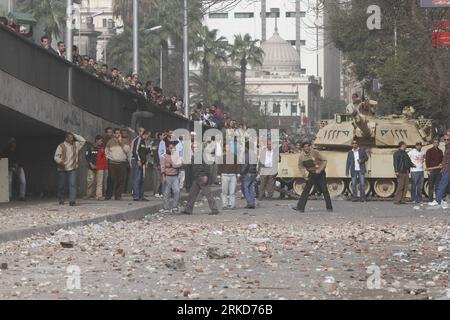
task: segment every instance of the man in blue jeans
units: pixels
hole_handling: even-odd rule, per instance
[[[352,150],[349,151],[346,164],[346,175],[348,176],[350,172],[352,179],[352,201],[355,202],[359,200],[362,202],[366,202],[365,185],[366,163],[369,159],[367,153],[364,149],[360,148],[358,143],[356,140],[352,142]],[[359,182],[360,196],[358,199],[357,187]]]
[[[133,201],[148,201],[144,196],[144,171],[147,164],[147,155],[151,152],[147,147],[147,142],[149,138],[150,134],[146,129],[140,128],[139,131],[139,135],[132,141],[131,146],[131,162],[132,176],[133,182],[132,187]]]
[[[180,193],[179,170],[182,166],[182,160],[179,156],[175,149],[175,142],[169,142],[166,149],[166,153],[160,157],[161,170],[163,187],[163,210],[166,212],[173,211],[171,212],[178,213],[178,205]],[[169,203],[171,191],[173,194],[173,204],[172,209],[169,209]]]
[[[440,205],[444,209],[448,209],[448,203],[443,200],[446,195],[448,187],[450,183],[450,136],[445,134],[444,139],[445,145],[445,149],[444,156],[442,164],[442,177],[439,186],[437,195],[435,201],[428,204],[433,207]]]
[[[65,141],[58,146],[54,156],[54,159],[58,166],[58,199],[60,205],[64,205],[64,197],[67,178],[69,182],[69,196],[70,206],[75,206],[77,193],[76,176],[76,172],[78,168],[78,156],[80,151],[86,142],[84,138],[78,135],[71,133],[66,133],[65,137]]]
[[[247,202],[247,209],[256,209],[256,193],[255,189],[257,172],[257,163],[252,164],[250,160],[249,142],[246,142],[245,147],[245,163],[241,167],[241,176],[243,180],[243,184],[244,196]]]

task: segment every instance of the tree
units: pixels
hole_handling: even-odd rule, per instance
[[[332,98],[320,98],[320,105],[321,119],[325,119],[328,120],[333,119],[334,115],[340,113],[344,113],[346,108],[346,105],[344,101],[338,99]]]
[[[240,35],[235,35],[235,39],[234,44],[231,49],[231,55],[230,55],[232,62],[240,67],[240,103],[243,108],[245,105],[245,101],[246,79],[247,69],[248,65],[255,66],[262,65],[263,61],[264,52],[258,45],[257,47],[258,40],[253,40],[249,34],[245,34],[244,36]]]
[[[420,115],[432,118],[443,127],[450,125],[450,68],[448,63],[449,55],[448,50],[435,48],[431,46],[433,25],[435,22],[450,19],[450,11],[442,8],[422,9],[415,0],[400,0],[396,1],[382,0],[354,0],[344,2],[332,1],[328,2],[329,25],[325,27],[328,31],[335,46],[343,52],[346,59],[351,66],[351,70],[357,79],[363,83],[368,94],[379,101],[380,110],[384,113],[400,113],[404,106],[412,105]],[[366,12],[368,5],[377,4],[382,10],[382,29],[372,31],[367,28],[366,23],[369,16]],[[379,93],[372,92],[371,79],[379,79],[382,85]],[[393,41],[396,29],[397,41]]]
[[[225,68],[213,66],[211,67],[208,79],[208,88],[209,86],[207,101],[217,101],[224,106],[227,112],[234,111],[233,109],[237,107],[239,102],[238,94],[240,89],[239,80],[236,76],[237,69],[233,68]],[[203,91],[204,83],[204,78],[202,74],[194,74],[190,77],[191,83],[192,103],[198,103],[204,101],[204,89]]]
[[[65,26],[66,20],[66,1],[50,0],[17,0],[17,7],[18,11],[29,13],[34,16],[34,17],[43,27],[45,34],[50,37],[59,37],[64,29],[62,26]]]
[[[191,59],[194,63],[203,65],[202,66],[203,83],[202,88],[203,103],[206,104],[210,103],[209,96],[209,79],[211,66],[217,66],[226,63],[228,59],[228,45],[224,37],[217,37],[218,29],[209,30],[207,26],[202,26],[196,38],[192,41],[191,50]]]
[[[153,70],[143,70],[144,73],[154,75],[154,79],[159,79],[159,64],[161,51],[162,49],[162,83],[165,91],[174,93],[181,96],[183,92],[183,86],[182,82],[183,76],[183,10],[182,0],[139,0],[139,26],[140,30],[148,29],[161,24],[162,28],[154,32],[141,34],[145,39],[145,43],[149,43],[149,50],[140,55],[140,61],[141,65],[153,66]],[[202,8],[202,4],[201,0],[189,0],[189,37],[194,38],[201,26]],[[116,15],[124,20],[126,26],[132,28],[132,0],[114,0],[114,11]],[[132,46],[132,42],[118,35],[119,41],[113,42],[119,46]],[[132,57],[127,54],[125,62],[130,67],[132,63]],[[169,53],[169,38],[174,46],[171,56]],[[121,41],[126,40],[126,45]],[[157,58],[158,63],[155,62]]]

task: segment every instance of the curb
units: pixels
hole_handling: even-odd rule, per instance
[[[129,210],[113,214],[101,216],[99,217],[57,224],[46,226],[41,226],[0,232],[0,243],[25,239],[34,235],[42,234],[46,234],[57,231],[61,229],[69,229],[92,224],[97,224],[103,222],[111,222],[113,223],[121,221],[128,221],[139,220],[150,214],[154,214],[162,209],[162,201],[161,203],[150,205],[150,206],[132,210]],[[213,189],[212,192],[213,196],[216,197],[221,194],[221,190]],[[185,195],[180,197],[180,202],[187,200],[189,196]]]

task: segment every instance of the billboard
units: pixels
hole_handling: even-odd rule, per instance
[[[426,8],[433,8],[446,7],[450,7],[450,0],[421,0],[421,7]]]
[[[432,46],[435,48],[441,48],[446,47],[446,48],[450,47],[450,21],[440,21],[434,23],[432,34]]]

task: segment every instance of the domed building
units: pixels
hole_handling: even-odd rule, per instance
[[[319,104],[320,94],[322,87],[320,81],[313,76],[306,76],[301,66],[301,62],[299,54],[293,46],[279,35],[277,28],[275,28],[275,32],[271,38],[261,44],[264,54],[263,65],[248,72],[247,80],[247,98],[267,116],[267,125],[272,128],[291,129],[297,129],[305,133],[311,132],[317,125],[319,121]]]
[[[280,36],[276,28],[274,35],[269,39],[261,44],[261,48],[265,53],[264,57],[264,61],[261,70],[270,74],[276,74],[283,73],[291,75],[300,74],[301,72],[301,63],[299,55],[295,48]]]

